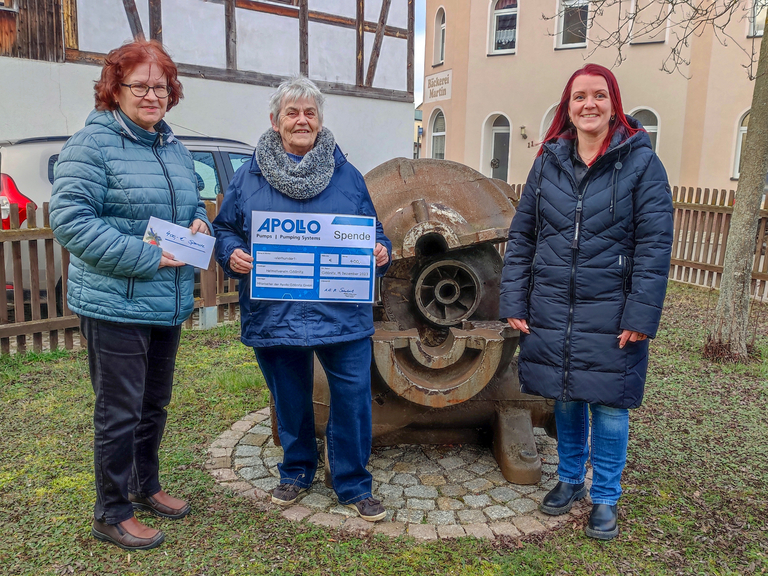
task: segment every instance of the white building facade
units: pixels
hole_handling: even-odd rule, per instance
[[[236,139],[253,144],[269,126],[268,98],[280,81],[291,75],[302,73],[316,82],[327,96],[324,121],[351,162],[364,173],[392,157],[412,155],[413,108],[413,0],[286,0],[238,2],[231,0],[66,0],[34,4],[28,0],[1,0],[0,5],[0,76],[3,88],[0,100],[0,140],[71,134],[80,129],[94,104],[93,87],[107,52],[139,35],[161,40],[178,66],[186,98],[165,117],[177,133]],[[36,30],[27,28],[29,20],[38,24]]]

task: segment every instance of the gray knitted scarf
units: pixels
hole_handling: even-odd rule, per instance
[[[270,128],[260,137],[256,149],[258,163],[262,173],[272,187],[289,197],[298,200],[304,200],[315,197],[327,187],[333,175],[335,167],[334,153],[335,149],[335,140],[333,134],[325,127],[318,134],[314,148],[305,155],[300,163],[296,163],[287,156],[279,133]]]

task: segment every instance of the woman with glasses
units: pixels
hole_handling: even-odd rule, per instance
[[[68,140],[59,157],[51,203],[50,221],[57,241],[71,253],[67,291],[68,307],[80,316],[81,334],[87,339],[90,374],[95,395],[94,420],[94,465],[96,492],[92,536],[129,550],[148,549],[162,544],[164,533],[140,523],[134,516],[135,508],[169,519],[180,519],[190,512],[190,504],[166,493],[160,485],[158,451],[165,425],[182,322],[189,317],[193,309],[194,270],[155,243],[143,241],[151,216],[191,229],[191,233],[208,234],[210,225],[199,196],[191,153],[175,139],[163,116],[184,97],[175,65],[159,42],[142,40],[126,44],[108,54],[95,90],[95,109],[89,114],[85,127]]]

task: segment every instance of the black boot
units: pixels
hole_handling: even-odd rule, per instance
[[[618,518],[617,505],[599,504],[595,504],[592,509],[587,527],[585,528],[585,532],[588,537],[604,540],[610,540],[614,538],[618,535]]]
[[[566,513],[571,509],[573,502],[584,498],[587,492],[584,483],[576,484],[572,484],[559,482],[544,498],[542,502],[539,506],[539,510],[544,513],[550,515],[560,515]]]

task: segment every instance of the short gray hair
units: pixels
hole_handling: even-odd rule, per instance
[[[269,103],[270,113],[273,117],[275,123],[278,124],[281,108],[283,103],[294,102],[304,98],[314,100],[317,109],[318,119],[322,125],[323,119],[323,110],[325,98],[315,83],[306,77],[302,76],[293,76],[282,82],[270,99]]]

